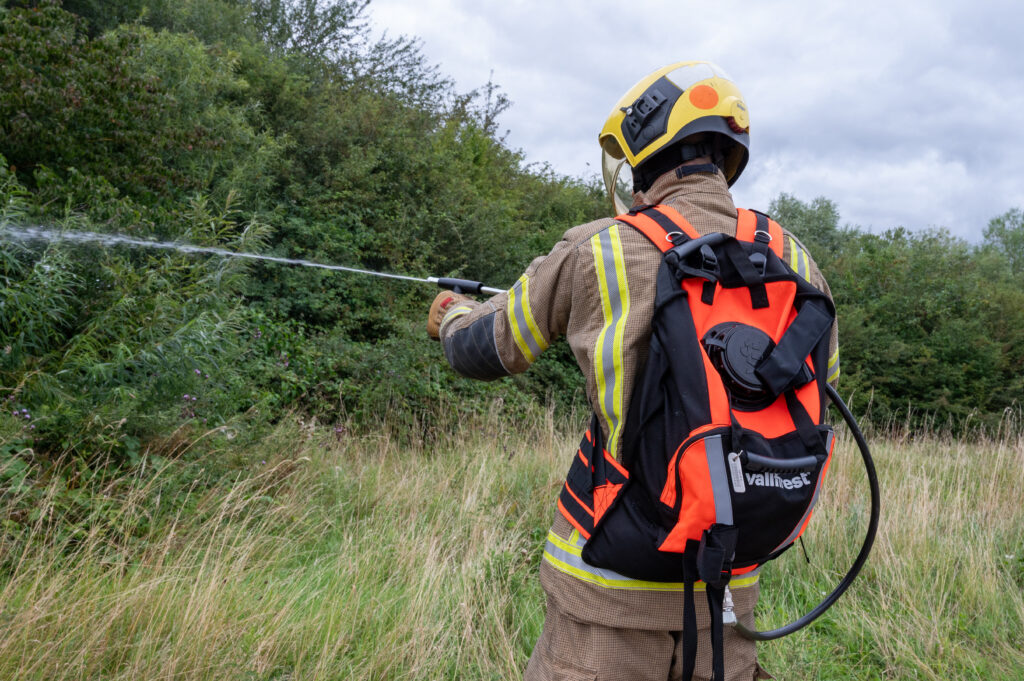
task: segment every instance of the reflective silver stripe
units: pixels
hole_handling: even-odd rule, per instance
[[[824,478],[823,469],[819,474],[815,490],[811,500],[804,514],[790,535],[774,549],[776,551],[796,540],[800,533],[801,529],[807,521],[815,506],[821,489]],[[835,436],[834,431],[830,431],[826,444],[826,453],[831,454]]]
[[[840,361],[839,350],[837,347],[829,361],[827,375],[826,381],[831,382],[836,380],[840,374]]]
[[[529,363],[533,363],[548,346],[533,317],[529,305],[529,278],[524,274],[509,291],[509,297],[511,305],[510,314],[514,338]]]
[[[806,251],[799,246],[794,239],[790,239],[789,242],[791,250],[790,257],[790,266],[798,275],[804,279],[809,281],[809,257]]]
[[[733,511],[729,486],[729,478],[726,466],[722,444],[721,435],[715,435],[705,439],[705,448],[715,504],[716,524],[733,525]]]

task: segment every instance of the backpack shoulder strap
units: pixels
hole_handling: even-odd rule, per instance
[[[783,258],[784,240],[784,234],[780,225],[763,213],[747,209],[737,208],[737,223],[736,240],[754,243],[758,242],[758,234],[767,235],[768,239],[767,243],[779,258]]]
[[[699,238],[699,233],[683,216],[674,209],[666,205],[642,206],[635,208],[629,212],[618,216],[614,219],[630,225],[639,231],[658,248],[664,253],[682,241],[673,242],[671,237],[677,234],[687,236],[686,240]]]

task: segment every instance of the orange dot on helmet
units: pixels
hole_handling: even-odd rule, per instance
[[[719,101],[719,96],[717,91],[712,87],[708,85],[697,85],[690,90],[689,95],[690,102],[697,108],[706,110],[715,107]]]

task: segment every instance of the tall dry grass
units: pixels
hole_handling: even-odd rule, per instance
[[[457,436],[433,446],[409,449],[385,437],[336,440],[330,432],[284,425],[259,448],[266,463],[255,472],[199,494],[192,511],[149,518],[142,550],[113,544],[105,532],[67,537],[42,515],[33,542],[0,545],[10,570],[0,577],[0,679],[513,679],[520,675],[543,620],[543,598],[535,574],[558,486],[578,435],[546,418],[513,426],[496,420],[459,430]],[[781,679],[1024,679],[1024,509],[1024,441],[1010,436],[968,445],[949,439],[892,440],[874,445],[885,503],[874,554],[851,592],[809,630],[760,647],[764,665]],[[760,609],[761,628],[781,625],[814,605],[839,578],[856,553],[868,513],[864,481],[851,441],[840,441],[828,487],[804,544],[811,564],[798,547],[765,570]],[[118,522],[131,526],[154,486],[139,485],[117,502]]]
[[[801,679],[1024,679],[1024,504],[1024,437],[1010,430],[968,443],[951,437],[892,436],[872,446],[882,490],[882,512],[874,550],[859,580],[822,620],[794,636],[761,646],[762,661],[777,677]],[[845,437],[839,443],[827,486],[806,536],[807,561],[799,545],[767,569],[762,584],[761,627],[778,626],[812,608],[839,580],[856,555],[867,524],[866,478],[853,442]]]

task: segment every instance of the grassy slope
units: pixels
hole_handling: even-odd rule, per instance
[[[332,434],[288,426],[260,445],[267,462],[254,474],[201,496],[196,514],[153,518],[149,549],[132,556],[98,537],[45,542],[22,554],[13,574],[0,577],[0,679],[509,679],[520,674],[542,622],[543,598],[535,574],[559,481],[576,438],[542,421],[524,425],[526,448],[512,428],[498,424],[463,431],[453,442],[412,452],[384,439],[334,440]],[[1024,511],[1018,497],[1024,486],[1024,442],[977,445],[937,441],[887,442],[876,447],[886,506],[874,555],[850,594],[808,631],[761,646],[762,663],[781,679],[1024,679]],[[762,627],[780,625],[815,604],[853,558],[866,516],[862,479],[851,443],[841,442],[828,490],[806,540],[811,566],[796,548],[765,572],[760,618]],[[119,522],[130,525],[139,514],[139,498],[121,498]]]

